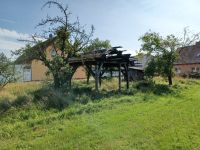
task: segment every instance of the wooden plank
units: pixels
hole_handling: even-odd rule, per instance
[[[119,93],[121,93],[121,63],[119,63]]]
[[[98,65],[95,65],[95,91],[98,92],[99,90],[98,86],[99,82],[98,71]]]

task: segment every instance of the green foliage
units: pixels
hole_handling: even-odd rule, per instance
[[[29,95],[25,95],[27,94],[23,95],[19,95],[12,103],[12,106],[19,107],[21,107],[28,104],[32,101],[32,97]]]
[[[190,73],[189,76],[191,78],[200,79],[200,73],[196,72],[198,73]]]
[[[97,39],[92,40],[88,46],[83,50],[86,52],[90,52],[96,50],[108,49],[111,48],[111,44],[109,40],[100,40],[99,38],[95,38]]]
[[[0,113],[7,111],[10,107],[11,109],[11,101],[10,103],[9,99],[6,98],[0,101]]]
[[[152,79],[154,79],[152,78],[156,75],[157,69],[157,64],[154,58],[152,58],[148,63],[148,65],[145,69],[144,73],[147,78]]]
[[[174,63],[177,59],[177,49],[180,44],[178,43],[180,42],[178,38],[177,38],[173,35],[169,35],[165,38],[161,37],[158,33],[152,32],[147,32],[147,33],[139,39],[143,42],[141,51],[143,51],[150,55],[153,55],[153,60],[151,60],[149,65],[146,69],[146,75],[152,78],[155,74],[160,75],[168,79],[169,85],[172,85],[172,78],[174,74],[173,69],[173,65]]]
[[[158,84],[157,82],[157,84],[151,80],[149,81],[147,81],[143,80],[145,81],[140,81],[135,85],[136,89],[140,90],[142,92],[149,93],[153,93],[157,95],[164,95],[172,93],[171,94],[174,92],[172,89],[171,90],[169,86],[162,84]]]
[[[82,104],[87,104],[90,100],[91,102],[91,98],[90,97],[86,95],[82,95],[80,98],[79,102]]]
[[[2,90],[4,86],[10,82],[14,81],[15,80],[14,73],[14,66],[10,60],[6,57],[4,53],[0,53],[0,90]]]
[[[55,108],[61,110],[67,107],[75,98],[73,94],[71,93],[67,93],[63,91],[59,90],[57,90],[50,88],[45,88],[47,87],[40,89],[36,91],[33,93],[34,97],[34,101],[39,104],[43,107],[48,108]]]

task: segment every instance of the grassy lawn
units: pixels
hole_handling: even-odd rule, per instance
[[[78,100],[87,99],[85,103],[74,102],[64,109],[60,110],[53,108],[46,108],[42,107],[38,104],[31,102],[23,106],[17,107],[12,106],[11,108],[0,115],[0,149],[73,149],[87,150],[100,149],[116,150],[127,149],[143,149],[147,150],[158,149],[200,149],[200,81],[188,79],[176,79],[174,86],[168,88],[160,79],[156,79],[156,86],[153,91],[152,86],[138,86],[140,83],[132,83],[130,92],[119,94],[110,92],[112,86],[117,85],[116,82],[104,82],[100,93],[110,93],[109,95],[103,94],[96,99],[84,94],[80,95]],[[17,96],[25,94],[32,100],[31,93],[43,87],[41,83],[23,83],[19,84],[10,84],[0,94],[0,101],[7,97],[14,101]],[[78,85],[81,83],[74,83]]]

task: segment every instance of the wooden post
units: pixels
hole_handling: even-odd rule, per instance
[[[119,93],[121,93],[121,62],[119,65]]]
[[[101,88],[101,74],[99,77],[99,85]]]
[[[125,68],[126,72],[126,86],[128,90],[129,88],[129,69],[128,64],[125,65],[126,69]]]
[[[79,66],[73,66],[72,68],[72,72],[69,78],[69,88],[71,91],[72,83],[72,78],[75,72],[78,67]]]
[[[99,82],[98,69],[98,65],[95,65],[95,91],[98,92],[99,91],[98,86]]]

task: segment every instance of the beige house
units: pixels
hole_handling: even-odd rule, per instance
[[[20,56],[16,61],[15,69],[16,71],[17,77],[18,77],[20,81],[40,81],[49,79],[53,78],[51,76],[47,76],[46,74],[48,70],[48,69],[42,62],[42,61],[34,59],[26,60],[21,60]],[[86,77],[85,69],[82,67],[78,67],[76,71],[73,76],[73,79],[85,79]],[[48,58],[51,59],[54,54],[55,56],[55,50],[52,45],[49,45],[45,50]]]

